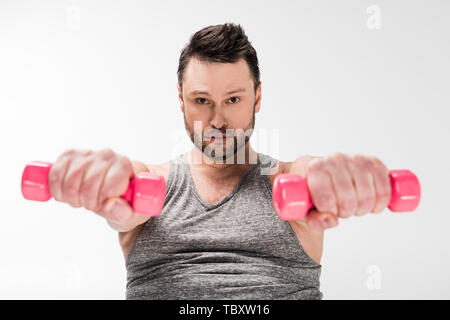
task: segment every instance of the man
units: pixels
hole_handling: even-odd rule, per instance
[[[50,172],[50,191],[56,200],[64,201],[75,207],[84,207],[106,218],[109,225],[117,231],[126,262],[127,274],[127,299],[321,299],[320,284],[321,260],[324,230],[338,225],[338,219],[383,211],[388,205],[391,193],[388,170],[381,161],[373,157],[335,153],[327,157],[300,156],[293,162],[283,162],[252,150],[249,140],[255,124],[255,115],[261,108],[261,87],[257,55],[241,27],[228,23],[204,28],[193,35],[181,54],[178,71],[178,94],[187,132],[194,145],[192,150],[160,165],[147,165],[138,161],[132,161],[108,149],[99,151],[68,150],[56,161]],[[295,173],[306,177],[314,207],[305,220],[283,221],[278,218],[272,205],[271,188],[275,177],[281,173]],[[119,196],[127,189],[129,179],[143,170],[162,175],[166,182],[166,197],[161,215],[152,218],[136,215],[126,201]]]

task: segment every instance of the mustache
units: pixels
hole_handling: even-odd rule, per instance
[[[210,133],[209,131],[207,132],[203,135],[205,139],[209,139],[213,137],[222,136],[236,136],[235,131],[234,129],[228,129],[228,133],[227,131],[219,131],[215,130],[215,131]]]

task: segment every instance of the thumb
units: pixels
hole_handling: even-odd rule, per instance
[[[308,213],[307,218],[306,216],[308,226],[310,226],[313,230],[320,231],[337,226],[339,222],[338,223],[338,219],[335,214],[328,212],[320,212],[314,209]]]
[[[104,217],[108,220],[116,223],[120,223],[128,220],[133,217],[134,213],[132,208],[124,198],[118,197],[108,199],[104,202],[103,209],[103,213]]]

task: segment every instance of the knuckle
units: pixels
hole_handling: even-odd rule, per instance
[[[359,207],[361,208],[368,209],[370,210],[373,206],[375,202],[375,199],[373,197],[367,196],[365,197],[361,197],[363,198],[359,199]]]
[[[89,210],[93,212],[102,217],[104,217],[104,215],[103,211],[96,207],[92,208],[87,210]]]
[[[343,217],[348,217],[356,212],[357,206],[357,205],[356,201],[352,198],[343,198],[343,199],[339,201],[339,203],[340,215]]]
[[[361,207],[359,208],[358,209],[355,215],[356,216],[361,216],[365,215],[369,213],[370,209]]]
[[[66,149],[62,154],[62,156],[71,156],[75,154],[76,152],[76,150],[72,148],[68,149]]]
[[[61,179],[59,172],[57,170],[50,170],[49,176],[48,178],[49,184],[55,187],[60,183]],[[51,168],[53,169],[53,167]]]
[[[62,179],[58,173],[50,171],[50,173],[48,179],[49,190],[51,194],[57,201],[61,201],[61,185]]]
[[[328,158],[324,160],[323,166],[324,170],[331,174],[335,174],[336,171],[341,169],[343,164],[345,163],[335,158],[329,157]]]
[[[354,164],[361,169],[366,170],[367,170],[370,168],[371,164],[370,160],[365,156],[358,154],[357,154],[352,157],[352,159]]]
[[[119,174],[114,174],[114,176],[103,184],[100,193],[100,199],[106,199],[110,197],[120,196],[121,194],[125,193],[126,189],[127,188],[129,179],[125,176],[125,175],[117,173]]]
[[[92,193],[88,193],[90,194],[83,194],[85,195],[80,198],[83,200],[81,200],[84,207],[89,210],[95,211],[97,208],[97,202],[94,194]]]
[[[97,183],[98,179],[98,175],[96,175],[92,174],[92,175],[85,177],[82,183],[81,189],[80,191],[84,197],[85,195],[86,199],[93,191],[95,186]]]
[[[117,193],[113,191],[115,187],[109,183],[104,183],[102,186],[100,191],[99,192],[99,196],[100,202],[103,202],[103,200],[113,196],[117,195]]]
[[[332,209],[335,207],[335,200],[333,196],[328,194],[322,194],[317,197],[317,203],[315,204],[319,209],[324,211]]]
[[[376,169],[386,171],[384,172],[388,172],[388,170],[387,168],[381,160],[376,157],[369,157],[369,160],[373,168],[374,167]]]
[[[75,201],[73,201],[69,203],[70,206],[74,208],[79,208],[83,206],[79,203]]]
[[[381,213],[385,208],[385,207],[380,205],[376,205],[372,210],[371,212],[376,213]]]
[[[108,148],[104,148],[99,151],[99,154],[102,159],[107,159],[107,160],[113,157],[115,153],[111,150],[113,149]]]
[[[333,162],[337,163],[341,163],[341,162],[345,161],[346,157],[347,156],[343,153],[339,152],[333,152],[335,153],[331,154],[330,158]]]
[[[384,166],[383,162],[378,158],[376,157],[371,157],[371,160],[375,165],[380,166]]]
[[[308,163],[308,167],[307,170],[309,171],[313,171],[320,170],[324,167],[323,166],[324,163],[322,159],[313,159]]]
[[[88,149],[81,149],[79,153],[84,156],[88,156],[92,154],[93,153],[92,150]]]
[[[89,204],[89,206],[85,208],[96,213],[100,213],[101,211],[100,207],[99,206],[96,201],[91,201]]]
[[[99,210],[98,205],[95,199],[90,199],[85,202],[87,203],[84,203],[84,207],[88,210],[95,212],[98,212]]]
[[[352,154],[350,157],[352,160],[357,162],[365,160],[365,157],[363,155],[359,154]]]
[[[374,206],[375,202],[373,197],[364,197],[366,198],[361,198],[359,201],[357,213],[357,215],[362,215],[367,213],[371,211]]]
[[[326,158],[325,158],[314,160],[315,162],[312,166],[311,171],[316,172],[332,173],[333,172],[335,167],[336,167],[336,163],[331,159],[328,157]]]
[[[381,191],[377,192],[377,195],[376,195],[379,200],[380,198],[380,200],[385,202],[389,200],[390,196],[390,193],[386,190]]]
[[[110,182],[106,181],[102,184],[100,191],[99,189],[99,201],[101,205],[106,199],[107,199],[114,196],[119,196],[119,194],[117,191],[118,188],[116,184],[108,183]]]
[[[91,201],[93,193],[93,189],[92,184],[86,183],[87,182],[83,183],[80,189],[80,196],[82,199],[84,204],[86,205],[90,203],[91,203]]]
[[[70,170],[72,170],[70,173],[69,172],[65,178],[64,183],[64,187],[65,189],[73,186],[81,175],[83,174],[83,168],[80,166]]]
[[[63,194],[63,198],[67,201],[72,201],[72,199],[76,198],[78,194],[78,190],[76,186],[73,184],[65,184],[64,187]]]
[[[118,159],[118,161],[122,167],[123,168],[129,171],[133,171],[133,165],[129,158],[125,156],[119,156]]]
[[[91,176],[88,178],[84,180],[80,189],[80,197],[82,200],[83,204],[87,209],[91,210],[95,208],[96,208],[97,204],[97,193],[95,189],[98,184],[98,181],[95,176]]]

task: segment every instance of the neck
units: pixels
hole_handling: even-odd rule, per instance
[[[239,153],[243,153],[243,150],[238,151],[234,156],[232,163],[227,163],[232,159],[225,160],[220,163],[208,157],[195,146],[188,154],[188,161],[191,167],[197,170],[201,170],[204,174],[221,177],[229,177],[247,170],[257,163],[258,153],[250,146],[250,142],[248,142],[243,149],[245,149],[245,160],[242,154],[238,157]]]

